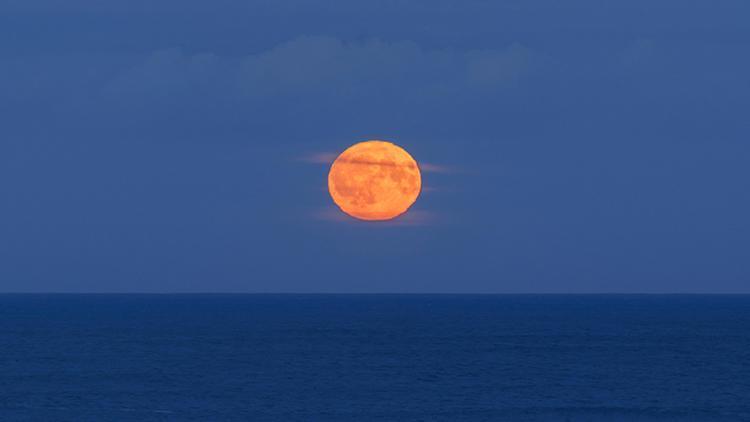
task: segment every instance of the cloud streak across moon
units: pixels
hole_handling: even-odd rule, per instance
[[[313,164],[330,165],[336,160],[337,154],[330,152],[319,152],[317,153],[312,153],[298,158],[297,161]],[[454,167],[418,161],[418,165],[421,172],[432,173],[453,173],[458,172],[458,169]],[[399,166],[399,164],[394,163],[370,161],[366,160],[347,160],[348,162],[372,165]]]

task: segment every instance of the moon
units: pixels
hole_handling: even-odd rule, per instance
[[[406,212],[417,199],[421,191],[421,175],[418,164],[412,156],[402,148],[390,142],[378,140],[370,140],[355,144],[341,153],[332,164],[328,177],[329,192],[335,204],[345,213],[357,219],[372,221],[390,220]]]

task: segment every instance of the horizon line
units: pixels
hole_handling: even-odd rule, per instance
[[[285,295],[308,295],[312,296],[316,295],[361,296],[369,295],[374,296],[423,296],[427,295],[438,296],[527,296],[538,295],[561,296],[651,296],[694,296],[698,295],[733,296],[750,295],[750,292],[204,292],[200,291],[194,292],[150,292],[136,291],[132,292],[122,291],[109,292],[81,291],[66,292],[54,291],[44,292],[0,291],[0,295],[259,295],[276,295],[280,296]]]

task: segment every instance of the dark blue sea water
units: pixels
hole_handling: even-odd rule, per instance
[[[5,421],[603,421],[750,421],[750,296],[382,295],[0,295],[0,420]]]

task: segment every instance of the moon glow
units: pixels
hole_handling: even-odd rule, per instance
[[[329,193],[338,207],[345,213],[358,219],[372,221],[392,219],[406,212],[419,196],[421,189],[421,174],[416,161],[402,148],[390,142],[375,140],[358,143],[348,148],[338,156],[332,165],[328,177]]]

